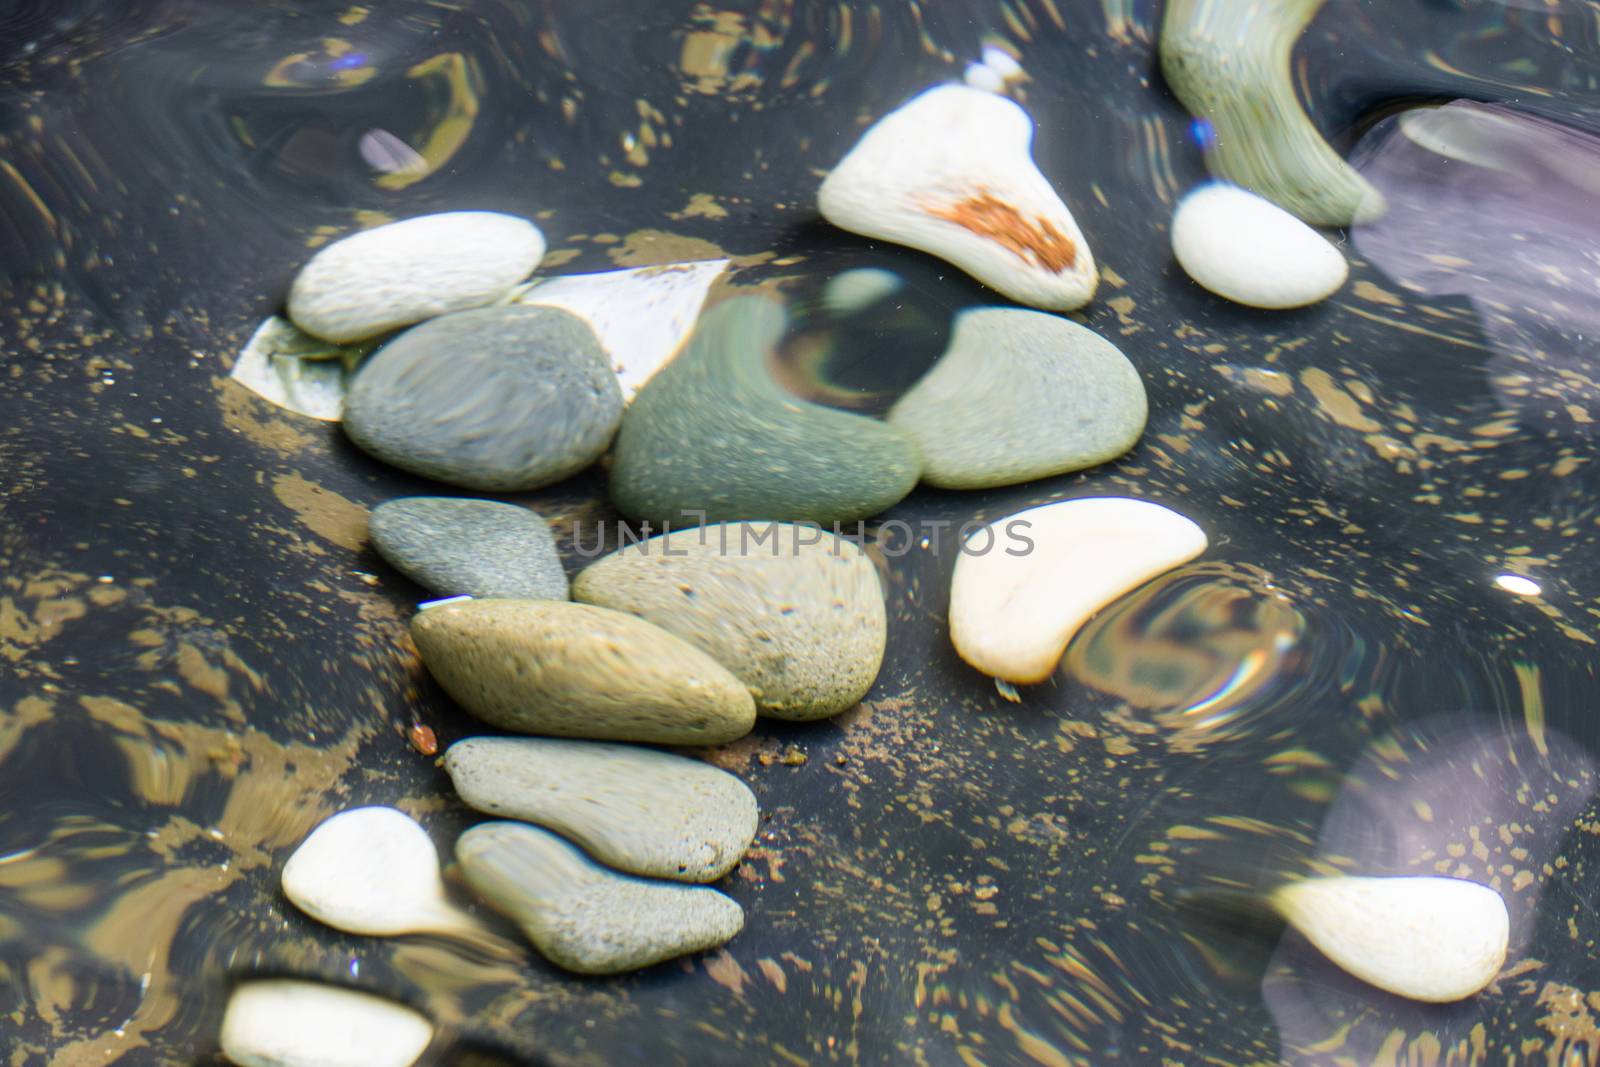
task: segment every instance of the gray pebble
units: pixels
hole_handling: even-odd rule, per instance
[[[724,944],[742,929],[744,918],[740,905],[713,888],[644,880],[613,872],[595,863],[576,848],[551,832],[520,823],[490,822],[471,828],[458,839],[455,851],[463,876],[486,901],[515,920],[538,950],[556,965],[581,974],[615,974]]]
[[[557,739],[478,737],[457,742],[445,753],[444,766],[462,800],[481,812],[536,823],[561,833],[602,863],[633,874],[690,882],[713,882],[733,868],[753,840],[759,822],[755,795],[739,778],[700,761],[640,746]]]
[[[354,376],[344,406],[344,427],[350,438],[366,452],[387,463],[443,482],[485,491],[524,491],[557,482],[589,466],[606,450],[617,428],[623,405],[622,393],[603,349],[588,323],[567,311],[546,307],[505,306],[449,314],[410,329],[372,355]]]
[[[529,508],[494,501],[435,497],[413,497],[388,501],[371,511],[370,534],[374,547],[394,567],[428,590],[443,596],[466,595],[482,598],[568,599],[568,583],[551,531],[543,519]]]

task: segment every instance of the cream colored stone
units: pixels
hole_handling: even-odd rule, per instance
[[[1189,193],[1179,205],[1172,223],[1171,239],[1175,258],[1192,279],[1213,293],[1243,305],[1267,309],[1285,309],[1309,305],[1325,299],[1340,288],[1348,277],[1348,264],[1338,249],[1305,223],[1278,206],[1244,189],[1224,184],[1207,184]]]
[[[238,1067],[411,1067],[423,1053],[433,1037],[433,1025],[419,1013],[380,997],[355,990],[306,981],[274,979],[244,982],[232,992],[223,1018],[220,1041],[223,1054]]]

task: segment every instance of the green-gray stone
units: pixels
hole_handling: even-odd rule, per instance
[[[806,720],[832,716],[858,703],[877,677],[888,637],[883,591],[873,564],[853,542],[813,527],[776,523],[730,523],[677,531],[628,546],[588,566],[573,583],[574,599],[638,615],[705,651],[748,686],[761,713],[783,719]]]
[[[343,425],[352,440],[371,455],[390,464],[439,481],[483,491],[521,491],[555,483],[589,466],[605,451],[616,430],[623,406],[621,390],[606,354],[588,323],[574,314],[550,307],[504,306],[448,314],[409,329],[369,358],[353,378],[345,401]]]
[[[759,825],[757,798],[739,778],[702,761],[635,745],[541,738],[474,737],[452,744],[442,760],[460,798],[478,811],[539,824],[560,833],[606,865],[632,874],[691,882],[715,881],[734,867],[750,844]]]
[[[1137,443],[1147,420],[1147,397],[1137,371],[1115,345],[1073,321],[1045,313],[1012,308],[967,310],[957,317],[951,343],[938,362],[892,409],[888,421],[916,440],[923,456],[922,481],[941,488],[975,489],[1009,485],[1086,468],[1116,458]]]
[[[482,598],[568,599],[568,583],[551,531],[543,519],[530,509],[496,501],[433,497],[412,497],[388,501],[371,511],[370,534],[374,547],[391,565],[424,587],[442,596],[465,595]]]
[[[773,519],[824,523],[854,521],[882,512],[911,492],[920,467],[914,446],[903,434],[880,421],[802,401],[783,390],[768,373],[764,361],[783,334],[786,318],[783,307],[765,296],[731,299],[704,314],[685,351],[658,372],[628,406],[613,452],[610,492],[619,509],[632,518],[683,525],[689,516],[703,512],[706,520]]]
[[[456,841],[455,854],[465,880],[490,904],[517,922],[534,946],[553,963],[580,974],[615,974],[722,945],[742,930],[744,916],[739,904],[713,888],[644,880],[610,871],[587,858],[581,851],[551,832],[516,822],[490,822],[470,828]]]
[[[635,616],[587,605],[545,600],[488,599],[438,604],[414,615],[410,631],[425,665],[444,689],[469,712],[496,726],[519,732],[594,739],[682,745],[720,744],[746,735],[754,725],[756,707],[742,682],[704,653],[675,636]]]

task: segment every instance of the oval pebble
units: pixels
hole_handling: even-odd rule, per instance
[[[305,332],[341,344],[364,339],[435,316],[493,303],[534,271],[545,252],[545,240],[536,226],[524,218],[492,212],[466,211],[427,215],[382,225],[344,238],[325,247],[308,261],[294,280],[288,300],[289,317]]]
[[[635,616],[587,605],[550,601],[496,599],[443,603],[420,612],[411,619],[411,634],[426,666],[444,689],[467,710],[490,724],[517,732],[592,739],[685,745],[714,745],[742,737],[754,727],[755,706],[746,686],[709,656],[673,635]]]
[[[624,404],[619,384],[590,326],[578,316],[555,308],[508,306],[455,313],[416,326],[380,349],[355,374],[346,397],[343,425],[350,438],[365,451],[384,462],[442,482],[485,491],[522,491],[558,482],[590,465],[606,450],[618,426]]]
[[[1202,287],[1236,303],[1264,309],[1288,309],[1316,303],[1338,290],[1348,278],[1348,263],[1336,247],[1295,216],[1259,196],[1233,185],[1209,184],[1192,191],[1182,200],[1173,218],[1171,236],[1174,255],[1187,274]]]
[[[420,585],[441,596],[466,595],[481,598],[568,599],[568,583],[550,527],[536,512],[521,506],[494,501],[436,497],[409,497],[385,502],[371,511],[369,530],[373,546],[393,566]]]
[[[643,880],[606,870],[556,834],[529,825],[493,821],[473,827],[457,839],[456,854],[463,876],[486,901],[516,921],[537,949],[555,964],[581,974],[615,974],[722,945],[743,929],[744,913],[736,902],[713,888]]]
[[[319,983],[287,979],[246,981],[235,988],[229,999],[221,1027],[220,1043],[223,1054],[238,1067],[409,1067],[418,1060],[434,1037],[432,1024],[417,1012],[374,994]]]
[[[756,833],[759,815],[755,796],[739,778],[700,761],[639,746],[556,739],[477,737],[457,742],[445,753],[444,766],[462,800],[480,812],[540,824],[574,841],[599,862],[628,873],[688,882],[710,882],[722,877],[738,863]]]

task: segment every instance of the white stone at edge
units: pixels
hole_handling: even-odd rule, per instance
[[[529,275],[543,257],[546,242],[536,225],[521,217],[491,212],[463,211],[422,216],[383,225],[338,240],[315,254],[295,278],[288,300],[289,316],[305,333],[339,343],[356,341],[442,314],[492,304]]]
[[[1311,878],[1282,887],[1271,895],[1274,908],[1330,960],[1359,979],[1399,996],[1426,1002],[1447,1003],[1471,997],[1492,982],[1505,962],[1509,938],[1509,917],[1503,898],[1494,889],[1476,882],[1439,876],[1343,877]]]
[[[993,539],[988,551],[977,555],[987,535],[981,530],[971,534],[957,560],[952,578],[949,618],[951,638],[962,659],[982,672],[1009,682],[1030,685],[1051,675],[1073,635],[1096,611],[1154,577],[1197,557],[1207,546],[1206,534],[1193,521],[1159,504],[1128,498],[1082,498],[1036,507],[998,520],[986,527]]]
[[[245,982],[237,987],[230,997],[222,1022],[220,1042],[224,1055],[239,1067],[412,1067],[434,1036],[431,1023],[415,1011],[374,995],[313,982],[274,979]]]
[[[822,184],[818,197],[822,215],[832,224],[861,235],[896,242],[945,259],[1011,299],[1045,310],[1071,310],[1086,304],[1094,294],[1098,276],[1092,254],[1069,209],[1031,159],[1034,122],[1016,102],[983,89],[954,84],[931,88],[882,118],[866,132]],[[1057,272],[937,213],[983,194],[1008,207],[1031,228],[1043,220],[1074,245],[1073,265]]]
[[[1340,250],[1298,218],[1260,196],[1231,185],[1212,183],[1193,190],[1180,202],[1171,225],[1172,250],[1179,264],[1196,283],[1218,295],[1240,304],[1265,309],[1287,309],[1317,303],[1338,290],[1348,278],[1348,264]]]

